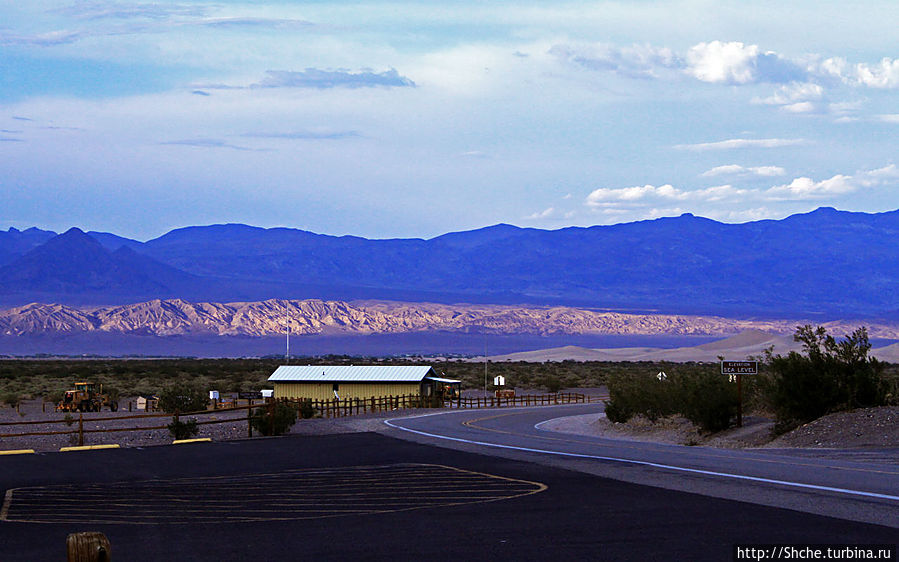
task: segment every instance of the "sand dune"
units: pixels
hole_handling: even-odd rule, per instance
[[[793,341],[792,336],[768,333],[760,330],[748,330],[731,337],[693,347],[685,347],[669,349],[655,348],[636,348],[594,349],[571,346],[501,355],[491,357],[491,361],[517,361],[540,362],[572,360],[577,361],[660,361],[683,362],[717,362],[720,356],[730,360],[744,360],[750,357],[763,356],[765,349],[773,346],[775,353],[783,354],[801,350],[801,345]],[[887,347],[894,348],[891,353],[899,358],[899,343]]]

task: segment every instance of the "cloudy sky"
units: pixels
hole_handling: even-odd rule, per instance
[[[405,2],[141,2],[0,0],[0,228],[36,226],[61,231],[73,225],[146,240],[179,226],[232,222],[374,237],[426,237],[503,222],[541,228],[614,223],[690,213],[729,222],[777,218],[823,206],[870,212],[899,209],[899,3],[894,1],[755,1],[485,2],[481,1]]]

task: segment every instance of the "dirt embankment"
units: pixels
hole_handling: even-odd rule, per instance
[[[899,448],[899,407],[867,408],[825,416],[776,438],[772,435],[773,423],[770,419],[749,416],[744,418],[744,426],[713,434],[703,434],[686,419],[679,417],[664,418],[653,423],[640,416],[627,423],[612,423],[602,414],[592,414],[555,419],[542,425],[543,429],[568,433],[598,436],[606,438],[728,448],[764,447],[769,448]]]

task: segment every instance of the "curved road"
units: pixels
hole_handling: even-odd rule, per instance
[[[390,435],[430,444],[551,465],[624,481],[803,511],[846,519],[899,527],[899,448],[859,452],[825,450],[811,454],[808,450],[778,449],[721,449],[648,443],[552,432],[541,429],[542,422],[559,417],[602,412],[601,404],[482,410],[459,410],[387,420]]]

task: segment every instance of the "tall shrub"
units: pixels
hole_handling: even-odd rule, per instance
[[[787,356],[774,355],[769,351],[766,357],[769,375],[762,380],[762,391],[765,400],[777,418],[777,430],[784,431],[832,412],[857,408],[883,405],[887,402],[889,385],[884,375],[883,364],[867,355],[871,347],[866,328],[861,327],[839,342],[821,326],[804,325],[797,328],[794,340],[802,343],[803,353],[791,352]]]
[[[273,435],[280,435],[287,432],[297,421],[297,409],[291,405],[277,401],[273,406],[260,407],[255,409],[250,422],[253,428],[261,434],[266,436]]]
[[[165,388],[159,395],[159,406],[164,412],[171,413],[178,412],[182,413],[203,410],[207,408],[208,402],[206,394],[199,386],[188,383],[176,383]]]

